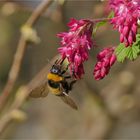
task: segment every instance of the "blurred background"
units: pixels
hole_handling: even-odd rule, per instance
[[[36,139],[40,140],[45,139],[49,140],[54,139],[92,139],[96,140],[111,139],[123,139],[127,140],[134,139],[140,139],[140,88],[139,83],[140,76],[139,72],[140,68],[140,61],[139,57],[135,62],[126,61],[123,63],[116,63],[111,70],[108,76],[100,81],[95,81],[93,75],[93,68],[96,62],[96,54],[103,48],[110,45],[117,45],[119,42],[119,36],[117,32],[113,30],[111,25],[107,24],[99,29],[94,40],[96,42],[96,46],[90,52],[90,57],[89,61],[85,63],[85,74],[83,78],[76,83],[71,93],[71,95],[78,105],[79,109],[78,111],[73,110],[62,102],[59,98],[50,94],[47,98],[39,99],[28,99],[28,101],[23,104],[22,109],[28,117],[24,120],[19,122],[14,121],[7,126],[0,138],[7,139]],[[57,33],[68,30],[67,24],[72,17],[78,19],[87,18],[91,19],[105,17],[107,12],[105,8],[106,1],[92,0],[61,0],[58,2],[54,2],[46,13],[44,13],[34,26],[40,39],[40,42],[36,44],[31,43],[27,46],[18,79],[16,83],[15,89],[21,85],[26,84],[48,63],[47,59],[51,59],[58,53],[57,50],[60,41],[56,36]],[[42,0],[34,0],[29,1],[25,0],[15,0],[5,1],[0,1],[0,78],[0,90],[1,92],[7,80],[8,74],[17,48],[17,44],[19,39],[21,26],[25,23],[35,8]]]

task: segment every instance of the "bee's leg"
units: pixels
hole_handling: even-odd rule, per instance
[[[66,74],[67,69],[66,69],[61,72],[62,76],[65,72]]]
[[[66,72],[68,69],[69,65],[67,65],[66,69],[61,72],[61,74],[67,73]]]
[[[64,94],[62,95],[69,96],[68,93],[64,92],[61,92]]]
[[[64,76],[65,80],[66,79],[72,78],[71,77],[69,74],[68,76]]]
[[[69,91],[68,87],[68,83],[66,82],[67,83],[62,83],[60,84],[60,88],[62,92],[63,95],[68,96],[68,91]]]
[[[68,91],[71,91],[74,84],[77,80],[74,80],[70,82],[64,81],[62,81],[60,85],[61,89],[67,94],[70,92]],[[69,78],[68,76],[67,78]],[[70,78],[71,78],[71,77],[70,76]]]
[[[74,80],[70,82],[69,85],[69,90],[72,90],[72,88],[74,84],[74,82],[75,84],[77,80]]]

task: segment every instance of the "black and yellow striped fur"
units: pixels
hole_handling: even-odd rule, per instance
[[[70,98],[68,94],[72,89],[73,85],[76,81],[77,80],[73,80],[73,79],[70,75],[66,75],[67,69],[68,71],[68,66],[64,69],[63,70],[62,65],[64,60],[63,60],[59,59],[61,60],[56,60],[54,64],[51,68],[49,73],[47,75],[47,82],[43,82],[45,83],[41,85],[32,90],[30,94],[31,97],[36,97],[36,98],[40,97],[44,97],[46,95],[47,97],[48,92],[49,92],[57,96],[61,97],[61,98],[64,102],[72,107],[72,108],[77,109],[77,106],[74,101]]]

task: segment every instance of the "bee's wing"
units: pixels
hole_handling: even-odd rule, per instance
[[[61,95],[61,100],[62,98],[63,102],[67,104],[71,107],[76,110],[78,110],[78,108],[76,104],[72,99],[73,98],[71,98],[67,95],[63,95],[62,97]]]
[[[47,74],[49,70],[51,67],[50,63],[49,65],[48,63],[36,76],[32,79],[28,85],[29,91],[29,96],[35,98],[43,97],[47,96],[49,91],[48,92],[47,79]],[[49,62],[51,63],[55,63],[53,62],[61,56],[57,55]]]
[[[30,91],[29,96],[34,98],[45,97],[48,95],[49,91],[48,89],[47,82],[44,83],[38,86]]]

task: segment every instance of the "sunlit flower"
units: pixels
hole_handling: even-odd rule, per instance
[[[94,68],[94,70],[93,74],[96,80],[98,80],[102,79],[108,74],[111,67],[115,62],[116,61],[116,57],[114,53],[115,48],[113,47],[109,47],[104,49],[97,55],[97,62]]]
[[[71,20],[68,24],[69,28],[70,28],[68,32],[65,32],[58,34],[58,38],[59,36],[61,39],[61,47],[57,49],[61,55],[62,59],[63,59],[67,58],[69,62],[70,71],[73,76],[78,79],[79,78],[84,74],[84,70],[83,63],[88,60],[88,56],[89,56],[88,52],[91,48],[93,44],[92,40],[92,36],[93,22],[92,22],[89,20],[81,20],[71,19]]]
[[[114,26],[114,28],[118,30],[120,33],[120,42],[125,44],[126,48],[127,46],[131,46],[136,40],[136,36],[138,27],[138,19],[140,19],[140,0],[110,0],[109,6],[114,12],[114,17],[111,21],[111,22]]]

